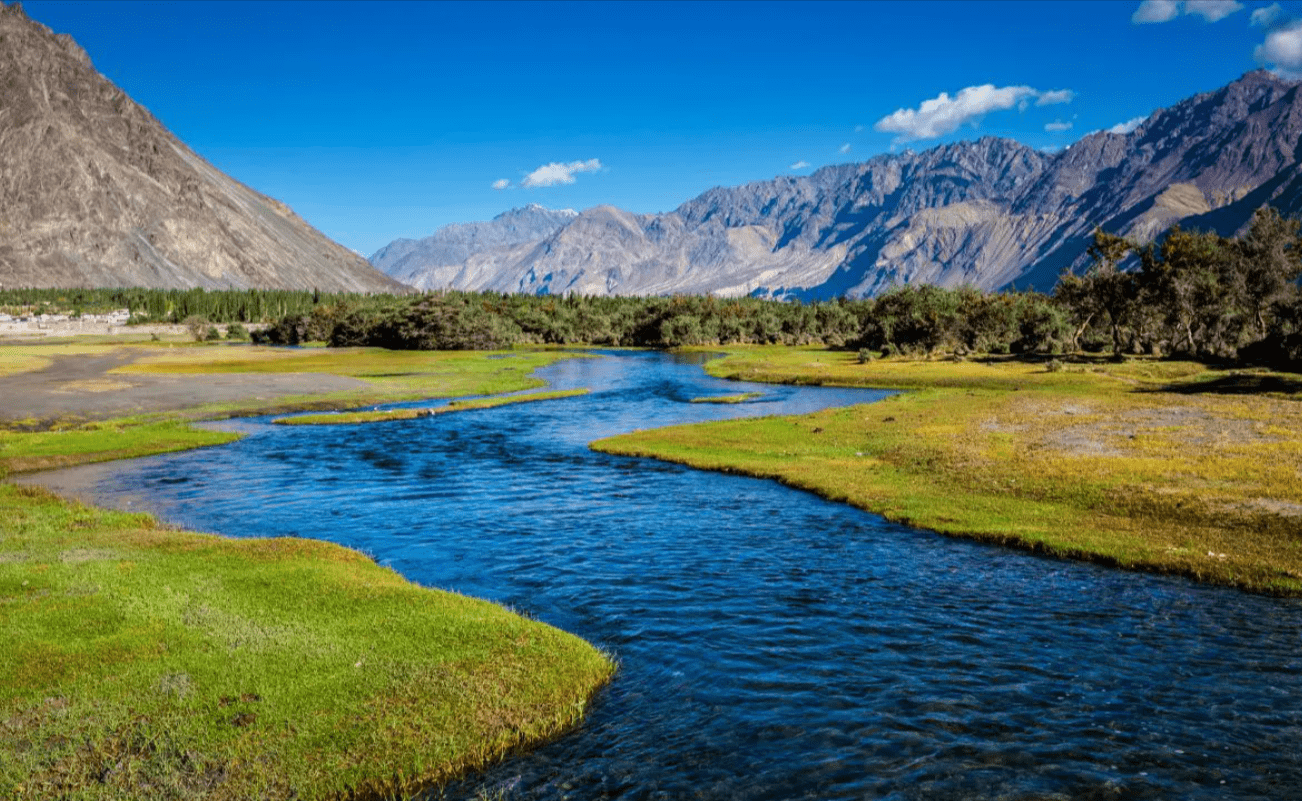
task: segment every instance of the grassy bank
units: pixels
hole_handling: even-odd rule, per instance
[[[590,697],[614,671],[610,660],[582,640],[489,603],[414,585],[352,550],[321,542],[296,539],[235,539],[178,531],[145,516],[95,510],[28,487],[0,486],[0,798],[308,799],[397,797],[491,762],[518,746],[538,744],[577,723]],[[528,372],[564,354],[419,354],[278,352],[247,348],[179,348],[174,352],[151,352],[142,369],[183,373],[253,370],[350,371],[374,386],[339,402],[422,393],[445,396],[519,390],[541,383]],[[235,413],[209,408],[95,422],[65,421],[30,432],[17,425],[0,434],[0,474],[217,444],[234,435],[193,429],[184,420]],[[9,364],[39,370],[40,346],[12,355]]]
[[[572,389],[493,397],[469,400],[453,400],[444,406],[409,409],[380,410],[303,415],[276,419],[273,423],[285,425],[334,425],[405,420],[450,413],[580,396],[588,393],[589,389]]]
[[[761,381],[911,389],[877,404],[792,417],[721,422],[639,432],[593,443],[600,451],[665,459],[698,467],[768,477],[913,525],[955,535],[1131,569],[1171,573],[1262,592],[1302,595],[1302,377],[1213,371],[1198,364],[1139,360],[1119,364],[1088,360],[1035,364],[1015,361],[963,362],[882,360],[860,365],[853,354],[808,349],[748,348],[706,366],[711,375]]]
[[[300,539],[240,540],[175,531],[146,517],[88,509],[28,488],[0,486],[0,620],[7,646],[0,650],[0,789],[6,797],[258,798],[389,797],[482,765],[518,745],[552,737],[579,720],[588,697],[611,675],[611,663],[581,640],[483,601],[417,587],[355,552],[330,544]]]
[[[128,418],[112,421],[83,423],[63,429],[24,433],[0,430],[0,478],[15,473],[52,469],[82,464],[166,453],[225,443],[238,439],[238,434],[197,429],[180,421],[140,422]]]

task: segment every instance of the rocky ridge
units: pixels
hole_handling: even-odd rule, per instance
[[[405,291],[405,287],[311,227],[283,203],[259,193],[225,175],[185,146],[147,111],[95,70],[87,54],[70,38],[28,18],[18,4],[0,4],[0,286],[35,287],[277,288],[367,292]]]
[[[1058,153],[1045,153],[1011,140],[992,137],[879,156],[863,163],[828,166],[804,177],[785,177],[710,190],[665,214],[639,215],[606,206],[589,209],[545,237],[501,248],[473,251],[461,262],[425,272],[414,253],[404,264],[404,279],[422,286],[537,293],[620,294],[704,293],[809,298],[873,295],[899,283],[1050,289],[1063,269],[1083,267],[1085,249],[1095,226],[1148,241],[1176,222],[1229,235],[1243,228],[1256,208],[1268,202],[1287,214],[1302,212],[1299,166],[1302,111],[1297,84],[1257,70],[1223,87],[1157,111],[1128,134],[1096,132]]]

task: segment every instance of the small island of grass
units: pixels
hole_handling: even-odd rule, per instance
[[[591,390],[579,389],[550,391],[467,400],[453,400],[443,406],[434,407],[310,414],[274,419],[273,423],[284,425],[337,425],[414,419],[455,412],[492,408],[515,404],[569,398],[587,394]]]
[[[763,393],[757,392],[747,392],[735,394],[716,396],[707,396],[692,398],[690,402],[696,403],[735,404],[747,402],[763,396]]]

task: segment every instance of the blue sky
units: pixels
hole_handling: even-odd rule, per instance
[[[1125,123],[1262,66],[1293,75],[1302,70],[1302,27],[1293,4],[1212,0],[1102,2],[636,3],[135,2],[27,0],[28,16],[78,40],[101,71],[216,167],[282,201],[329,236],[367,256],[397,237],[424,237],[446,223],[485,219],[527,202],[576,210],[607,203],[638,212],[668,211],[710,187],[798,174],[906,147],[919,150],[950,141],[996,134],[1042,148],[1061,148],[1089,132]]]

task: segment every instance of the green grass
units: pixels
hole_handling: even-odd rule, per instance
[[[450,401],[446,406],[409,409],[379,410],[304,415],[275,419],[273,423],[285,425],[334,425],[405,420],[456,412],[491,408],[515,404],[567,398],[589,394],[589,389],[572,389],[493,397],[480,399]]]
[[[136,424],[129,420],[88,423],[69,429],[24,433],[0,430],[0,477],[13,473],[59,468],[79,464],[150,455],[226,443],[239,438],[238,434],[197,429],[178,421],[171,421]]]
[[[691,399],[690,403],[739,404],[764,396],[761,392],[748,392],[736,394],[717,396],[704,396]]]
[[[367,798],[405,794],[488,763],[519,745],[551,738],[579,721],[589,697],[612,673],[612,662],[579,639],[479,600],[416,586],[358,553],[328,543],[290,538],[239,540],[172,530],[146,516],[100,511],[57,499],[41,490],[2,485],[0,489],[0,627],[6,635],[0,658],[0,796],[8,798]]]
[[[1131,569],[1171,573],[1261,592],[1302,595],[1302,407],[1297,394],[1213,393],[1227,375],[1195,364],[1141,359],[1117,365],[1083,358],[1054,373],[1043,365],[1007,360],[984,362],[878,360],[861,366],[853,354],[811,349],[747,348],[706,366],[711,375],[756,380],[912,389],[880,403],[793,417],[720,422],[639,432],[593,443],[595,450],[669,460],[697,467],[773,478],[902,522],[946,533]]]

